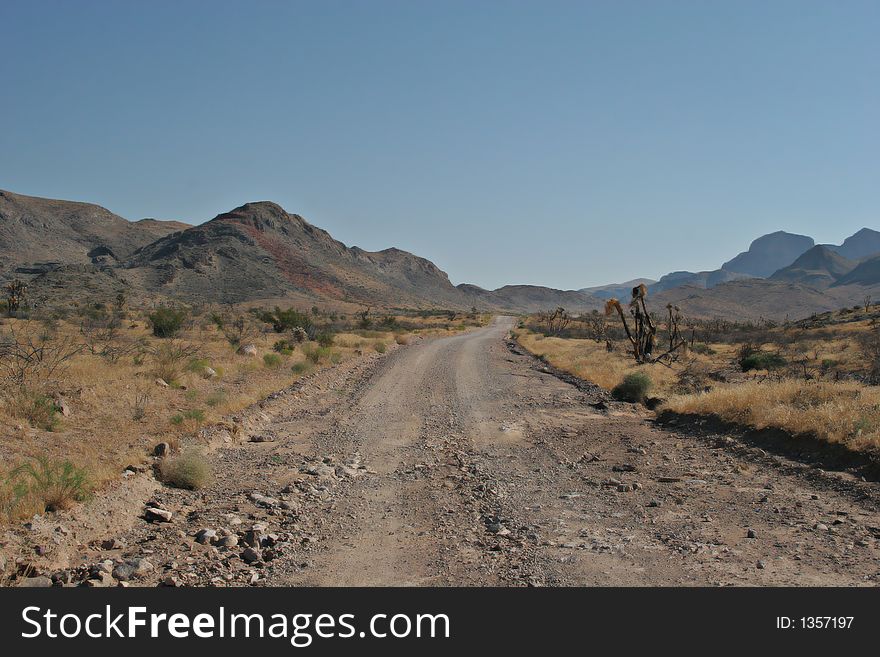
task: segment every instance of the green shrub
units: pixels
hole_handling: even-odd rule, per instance
[[[210,360],[203,358],[191,358],[185,367],[186,371],[197,374],[204,374],[205,370],[210,366]]]
[[[312,319],[305,313],[300,312],[293,308],[282,310],[280,307],[276,306],[273,311],[256,311],[257,317],[261,320],[272,325],[274,332],[281,333],[292,330],[299,327],[308,332],[312,327]]]
[[[295,348],[295,343],[287,340],[282,339],[277,341],[273,344],[273,351],[274,351],[282,355],[288,356],[292,355]]]
[[[171,425],[179,426],[183,424],[185,417],[181,414],[174,414],[170,419]]]
[[[266,353],[263,357],[264,366],[268,368],[275,369],[281,366],[282,360],[280,355],[273,353]]]
[[[87,472],[83,469],[76,466],[68,460],[59,461],[51,460],[46,457],[39,457],[34,461],[15,468],[8,477],[13,491],[13,506],[19,506],[29,501],[39,505],[46,511],[55,511],[68,508],[72,502],[85,500],[91,492],[91,486]]]
[[[778,369],[785,366],[788,362],[780,355],[775,353],[759,352],[747,355],[740,359],[740,366],[743,372],[755,370],[765,370],[770,371]]]
[[[377,341],[374,345],[374,348],[376,352],[382,354],[386,353],[386,347],[385,343],[381,341]]]
[[[211,467],[207,460],[193,449],[175,456],[164,459],[161,463],[159,469],[162,481],[174,487],[192,490],[202,488],[210,482],[212,476]]]
[[[334,337],[332,333],[328,332],[321,332],[316,336],[316,340],[321,347],[331,347],[334,343]]]
[[[187,316],[186,310],[181,309],[177,309],[161,306],[147,316],[152,327],[153,335],[160,338],[167,338],[174,337],[180,330]]]
[[[612,389],[612,397],[617,400],[635,403],[639,403],[644,401],[652,384],[650,377],[646,374],[642,372],[629,373],[624,377],[623,381]]]
[[[7,398],[8,407],[14,416],[25,420],[32,426],[47,431],[54,431],[58,425],[58,409],[54,401],[49,397],[41,393],[23,388],[18,390]]]
[[[299,375],[306,373],[311,367],[310,363],[306,361],[302,361],[294,364],[291,368],[292,372]]]

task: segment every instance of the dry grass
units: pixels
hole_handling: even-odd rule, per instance
[[[383,352],[388,344],[409,342],[413,335],[433,336],[455,334],[461,329],[444,318],[399,317],[409,328],[363,330],[347,329],[335,333],[332,347],[320,347],[315,341],[297,345],[290,354],[279,354],[272,349],[280,334],[260,325],[247,339],[257,347],[258,357],[241,356],[206,316],[197,316],[172,339],[155,338],[145,317],[132,314],[121,324],[114,339],[125,355],[115,359],[104,357],[96,350],[84,349],[38,385],[23,390],[10,385],[0,385],[0,449],[3,455],[0,471],[0,520],[24,517],[53,505],[48,492],[41,498],[36,487],[24,497],[17,493],[11,475],[19,466],[44,462],[55,468],[67,463],[87,476],[90,487],[98,488],[117,477],[127,465],[147,463],[153,447],[161,441],[184,449],[199,442],[199,429],[234,413],[313,372],[368,353]],[[0,333],[34,334],[45,329],[40,322],[2,318]],[[53,332],[61,340],[82,341],[79,318],[53,322]],[[67,418],[53,411],[55,395],[63,397],[71,410]],[[166,380],[168,387],[156,384],[157,377]]]
[[[642,372],[649,376],[653,385],[652,394],[660,394],[670,389],[678,379],[676,371],[660,364],[637,365],[631,356],[627,357],[623,352],[622,347],[613,352],[607,352],[604,343],[597,343],[593,340],[569,339],[550,337],[528,332],[519,332],[518,337],[519,343],[533,354],[542,358],[555,367],[609,390],[620,384],[628,374]]]
[[[160,473],[162,481],[175,487],[191,490],[196,490],[204,487],[210,482],[212,475],[210,464],[200,453],[192,448],[180,454],[163,459],[160,466]]]
[[[548,337],[524,328],[517,331],[518,343],[554,366],[610,390],[622,382],[627,375],[637,372],[647,373],[652,383],[651,394],[668,400],[661,408],[681,413],[716,416],[730,422],[757,428],[776,428],[795,434],[809,434],[832,443],[842,443],[855,450],[877,449],[880,445],[880,388],[864,384],[869,365],[859,345],[860,340],[871,331],[877,331],[876,318],[863,312],[849,312],[844,323],[827,320],[813,324],[784,326],[758,330],[751,342],[762,353],[779,355],[786,365],[772,373],[761,371],[742,372],[737,357],[741,342],[722,334],[679,354],[679,359],[668,366],[659,364],[637,365],[623,340],[614,341],[614,352],[607,352],[604,344],[594,340]]]
[[[845,444],[853,449],[875,449],[880,446],[880,389],[855,383],[807,382],[788,379],[780,381],[750,381],[738,384],[719,386],[706,393],[678,396],[669,399],[664,408],[680,413],[715,415],[726,421],[757,428],[778,428],[794,434],[810,433],[830,442]]]

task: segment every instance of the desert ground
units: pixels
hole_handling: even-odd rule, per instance
[[[72,509],[41,515],[5,535],[6,558],[33,565],[19,582],[103,585],[466,585],[876,585],[880,572],[880,495],[875,481],[845,464],[750,441],[747,435],[705,424],[661,425],[643,406],[614,401],[603,388],[567,376],[528,353],[510,337],[517,320],[501,316],[487,326],[447,337],[422,337],[315,371],[239,414],[235,434],[219,425],[210,432],[206,454],[215,477],[208,485],[193,491],[160,485],[145,466],[109,486],[101,495]]]

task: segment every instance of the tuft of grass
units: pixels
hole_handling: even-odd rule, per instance
[[[398,334],[394,336],[395,342],[399,345],[407,345],[409,342],[409,335]]]
[[[45,511],[56,511],[69,508],[73,502],[86,500],[91,492],[92,488],[87,472],[82,468],[77,467],[70,460],[53,460],[43,456],[31,462],[23,464],[12,470],[8,478],[12,493],[11,498],[7,503],[12,507],[6,511],[14,513],[17,508],[28,507],[35,507]]]
[[[226,400],[226,394],[223,390],[219,390],[209,394],[206,398],[205,402],[209,407],[214,408],[223,404]]]
[[[6,404],[8,409],[13,416],[27,421],[32,426],[47,431],[53,431],[57,428],[59,423],[57,406],[53,400],[44,394],[25,388],[20,388],[6,398]]]
[[[374,348],[377,353],[382,354],[386,353],[387,348],[386,347],[385,343],[381,341],[377,341],[374,345]]]
[[[306,361],[302,361],[294,364],[291,369],[294,374],[300,375],[304,374],[309,371],[311,367],[310,363]]]
[[[166,458],[161,463],[159,468],[160,476],[163,482],[177,488],[192,490],[197,490],[209,484],[212,478],[212,471],[209,462],[200,454],[192,449],[178,455]]]
[[[281,355],[274,353],[266,353],[263,357],[264,366],[271,369],[275,369],[280,367],[282,363]]]
[[[635,403],[640,403],[644,401],[652,385],[650,377],[646,374],[642,372],[635,372],[626,375],[621,383],[616,386],[612,389],[612,396],[617,400]]]

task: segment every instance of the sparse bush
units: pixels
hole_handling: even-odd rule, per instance
[[[277,340],[273,345],[273,351],[274,351],[282,355],[288,356],[292,355],[295,348],[295,344],[287,340]]]
[[[264,366],[268,368],[275,369],[281,366],[282,361],[281,357],[277,354],[273,353],[266,353],[263,357]]]
[[[207,460],[195,450],[189,450],[178,455],[166,458],[161,463],[159,468],[161,480],[165,483],[178,488],[196,490],[205,487],[210,481],[212,476],[211,467]]]
[[[191,358],[184,369],[189,372],[201,375],[210,367],[210,360],[203,358]]]
[[[276,306],[273,311],[256,311],[257,316],[260,320],[272,325],[274,332],[281,333],[299,328],[307,332],[311,329],[313,325],[310,317],[305,313],[300,312],[293,308],[282,310],[280,307]]]
[[[400,334],[398,334],[394,336],[395,342],[399,345],[407,345],[409,342],[409,336],[404,335]]]
[[[758,370],[764,370],[771,371],[779,369],[785,366],[787,362],[784,357],[776,353],[762,352],[756,352],[748,355],[740,359],[739,363],[743,372]]]
[[[26,421],[32,426],[47,431],[54,431],[58,424],[58,409],[54,401],[45,394],[25,387],[18,387],[5,396],[7,409],[13,416]]]
[[[621,383],[616,386],[612,389],[612,398],[622,401],[637,403],[643,403],[652,384],[650,377],[646,374],[642,372],[635,372],[626,375]]]
[[[309,362],[305,361],[299,362],[294,364],[291,368],[292,372],[299,375],[306,373],[311,367]]]
[[[187,312],[182,309],[177,309],[165,306],[161,306],[147,316],[152,328],[153,335],[160,338],[172,338],[180,331],[187,316]]]
[[[385,343],[381,341],[377,341],[374,345],[374,348],[377,353],[382,354],[386,353],[386,347]]]
[[[150,351],[153,358],[153,375],[171,384],[175,384],[185,370],[186,364],[196,357],[199,349],[196,345],[191,345],[175,341],[161,343]]]
[[[12,488],[12,504],[16,507],[30,504],[41,507],[45,511],[55,511],[68,508],[75,501],[81,501],[87,498],[91,491],[91,485],[86,471],[76,466],[69,460],[57,461],[42,456],[32,462],[24,464],[16,468],[10,473],[8,481]]]
[[[316,335],[316,340],[321,347],[331,347],[334,343],[334,337],[332,333],[328,332],[321,332]]]

